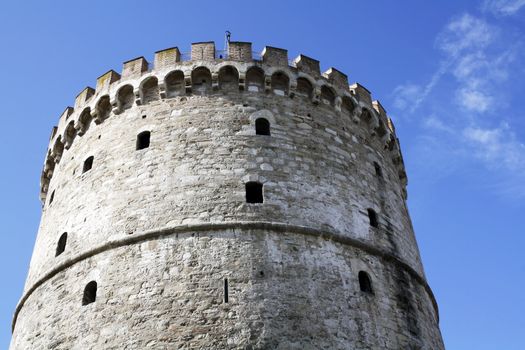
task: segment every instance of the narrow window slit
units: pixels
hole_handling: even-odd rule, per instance
[[[228,303],[229,299],[228,281],[228,279],[224,279],[224,303]]]
[[[370,225],[371,226],[373,227],[378,228],[378,221],[377,214],[373,209],[369,208],[370,209],[367,209]]]
[[[382,170],[380,166],[377,162],[374,162],[375,173],[378,178],[382,178],[383,176]]]

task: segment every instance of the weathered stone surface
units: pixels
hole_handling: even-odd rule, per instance
[[[434,297],[426,282],[405,201],[406,180],[396,136],[385,133],[380,138],[374,129],[388,124],[387,116],[378,114],[368,100],[361,100],[341,84],[333,87],[338,99],[345,95],[358,107],[351,111],[293,92],[298,71],[283,65],[282,49],[274,63],[280,66],[236,58],[215,60],[208,52],[199,57],[199,75],[191,73],[196,68],[192,61],[171,60],[149,72],[130,73],[99,91],[62,119],[52,136],[42,178],[43,213],[24,293],[15,315],[11,349],[433,349],[443,349]],[[289,86],[283,88],[281,76],[278,92],[265,79],[265,89],[244,89],[240,86],[262,86],[239,81],[254,64],[267,75],[286,74]],[[262,182],[264,203],[246,204],[245,182]],[[89,281],[97,281],[97,295],[94,303],[82,305],[84,287]],[[270,122],[270,136],[255,135],[256,118],[264,118]],[[371,278],[373,293],[361,292],[358,272],[365,271]],[[150,131],[149,147],[136,151],[137,134]],[[65,251],[56,257],[57,244],[64,232],[68,233]],[[377,212],[378,228],[371,227],[367,211],[370,207]],[[182,80],[165,84],[165,77],[178,70]],[[315,89],[330,82],[320,77],[310,77]],[[192,47],[202,54],[212,47],[210,42]],[[88,123],[86,108],[96,112],[97,122]],[[94,156],[91,170],[83,172],[85,159]],[[370,110],[370,120],[358,119],[363,108]],[[225,302],[225,278],[228,285],[228,302]]]

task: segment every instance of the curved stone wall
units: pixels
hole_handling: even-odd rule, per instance
[[[164,65],[159,53],[152,71],[142,58],[125,63],[122,78],[111,71],[97,80],[97,89],[85,89],[77,98],[75,108],[67,108],[52,135],[42,177],[42,219],[23,296],[15,313],[12,349],[36,348],[56,341],[56,348],[119,348],[125,336],[129,348],[170,348],[177,346],[216,348],[300,348],[442,348],[436,303],[426,282],[406,205],[406,179],[399,147],[392,123],[379,103],[372,102],[366,89],[357,84],[349,88],[344,74],[332,69],[321,75],[313,60],[301,55],[291,67],[278,49],[266,48],[261,61],[237,58],[231,51],[227,59],[205,56],[209,43],[194,44],[202,60],[179,61],[176,50],[174,61]],[[95,304],[82,306],[82,289],[91,280],[97,280],[100,292]],[[245,183],[262,183],[264,203],[247,203]],[[359,291],[357,272],[361,270],[370,274],[374,292],[370,296]],[[232,287],[231,302],[220,304],[221,284],[226,277]],[[263,118],[270,123],[269,135],[256,135],[256,120]],[[149,132],[148,147],[137,147],[137,135]],[[304,337],[303,326],[309,326],[310,341]],[[377,220],[371,220],[370,208],[377,214]],[[124,328],[136,336],[129,339]]]
[[[146,349],[200,348],[213,349],[443,349],[432,303],[423,286],[399,265],[351,246],[317,236],[285,230],[274,231],[267,228],[263,230],[248,229],[178,232],[103,251],[60,271],[31,295],[21,311],[11,345],[11,349]],[[84,285],[94,279],[98,282],[97,301],[84,307],[80,302]],[[375,294],[360,292],[357,275],[359,271],[366,271],[371,277]],[[224,302],[224,279],[228,280],[228,303]]]

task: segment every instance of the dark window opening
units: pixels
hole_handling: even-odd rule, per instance
[[[130,85],[126,85],[119,90],[117,94],[117,99],[121,110],[125,110],[131,108],[133,105],[135,101],[135,97],[133,89],[134,88]]]
[[[381,178],[383,177],[382,170],[380,166],[377,162],[374,162],[374,164],[375,172],[376,176]]]
[[[334,92],[332,89],[325,85],[324,84],[321,88],[321,100],[326,104],[330,104],[328,105],[334,106],[335,100],[336,97]]]
[[[65,147],[68,148],[70,147],[73,141],[77,134],[77,131],[74,126],[74,121],[71,121],[66,128],[65,136],[64,140],[65,144]]]
[[[53,190],[50,196],[49,203],[50,204],[52,203],[54,199],[55,191]]]
[[[97,116],[98,123],[108,118],[111,112],[112,107],[111,105],[109,96],[106,95],[101,98],[100,99],[96,106]]]
[[[246,184],[246,202],[249,203],[263,203],[263,184],[256,182],[249,182],[247,183]]]
[[[271,86],[274,92],[275,93],[282,96],[288,95],[289,83],[289,77],[285,74],[282,72],[275,72],[271,77]]]
[[[142,100],[143,104],[146,104],[157,100],[160,99],[158,82],[157,78],[153,77],[151,77],[143,84],[142,89]]]
[[[366,293],[373,294],[373,292],[370,278],[368,274],[364,271],[360,271],[358,275],[359,282],[360,288],[361,291]]]
[[[354,111],[356,106],[355,105],[351,98],[347,96],[344,96],[342,99],[342,104],[341,108],[342,110],[350,115],[353,114]]]
[[[150,145],[150,132],[148,131],[144,131],[137,135],[136,148],[136,150],[141,150],[149,147]]]
[[[64,252],[66,247],[67,239],[67,232],[64,232],[59,238],[56,250],[56,255],[54,256],[58,256]]]
[[[369,208],[370,209],[367,209],[368,214],[370,223],[371,226],[377,228],[378,226],[378,221],[377,214],[374,210]]]
[[[91,281],[85,287],[82,301],[82,305],[87,305],[91,303],[95,302],[96,298],[97,290],[97,282],[93,281]]]
[[[84,173],[92,169],[94,157],[93,156],[89,156],[84,162],[83,169],[83,173]]]
[[[297,84],[296,91],[298,95],[301,95],[306,97],[311,98],[313,93],[313,87],[309,80],[301,77],[297,79]]]
[[[192,85],[192,89],[195,93],[202,94],[211,91],[212,85],[212,78],[211,73],[208,68],[202,67],[198,67],[192,71],[191,76]]]
[[[255,122],[256,135],[263,135],[270,136],[270,124],[268,120],[264,118],[257,118]]]
[[[224,303],[228,303],[229,299],[228,281],[228,279],[224,279]]]
[[[258,92],[264,90],[265,82],[265,78],[264,73],[260,68],[256,67],[251,67],[246,73],[246,82],[247,90],[251,92]]]
[[[165,79],[167,97],[172,97],[185,94],[185,82],[184,73],[181,71],[175,71],[168,74]]]
[[[235,90],[239,90],[239,75],[237,69],[232,66],[226,66],[219,69],[218,80],[220,89]]]

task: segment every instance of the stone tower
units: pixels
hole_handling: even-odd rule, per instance
[[[406,203],[406,175],[394,127],[381,104],[360,84],[349,85],[347,76],[333,67],[321,74],[319,62],[302,54],[290,62],[285,49],[267,47],[256,55],[248,42],[230,42],[226,52],[217,51],[213,42],[192,43],[191,54],[181,54],[177,47],[156,52],[153,65],[141,57],[125,62],[121,75],[111,70],[98,78],[95,89],[87,87],[77,96],[74,107],[66,108],[52,132],[41,179],[42,218],[24,291],[14,315],[11,350],[54,349],[425,349],[444,349],[439,329],[437,304],[425,278]]]

